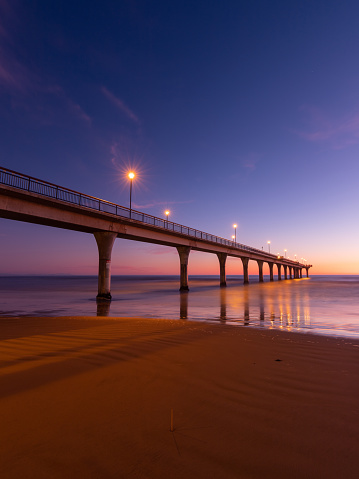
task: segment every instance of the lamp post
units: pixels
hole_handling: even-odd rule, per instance
[[[285,259],[286,257],[287,249],[284,249],[285,255]]]
[[[235,235],[232,235],[232,240],[235,241]]]
[[[167,209],[165,212],[167,223],[167,229],[168,227],[168,217],[170,213],[169,209],[168,211]]]
[[[131,171],[131,172],[128,173],[128,177],[130,180],[130,219],[132,215],[132,186],[133,180],[135,177],[135,173]]]
[[[271,241],[267,241],[268,246],[269,250],[269,254],[270,252],[270,247]]]
[[[235,232],[234,237],[235,243],[236,241],[236,234],[237,224],[233,224],[234,232]]]

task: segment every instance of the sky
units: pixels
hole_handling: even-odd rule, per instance
[[[359,274],[358,238],[359,118],[359,30],[357,24],[359,4],[356,0],[241,0],[172,0],[71,1],[65,0],[0,0],[0,165],[4,167],[122,205],[129,206],[129,184],[125,173],[132,169],[137,173],[133,185],[132,207],[161,218],[168,207],[172,221],[229,239],[234,232],[232,225],[237,222],[237,241],[261,249],[271,240],[271,252],[304,259],[313,265],[312,274]],[[96,274],[98,265],[97,247],[93,235],[0,219],[0,274]],[[117,239],[113,251],[112,274],[179,274],[179,263],[175,248]],[[189,260],[189,274],[219,274],[217,256],[193,251]],[[243,274],[240,259],[227,260],[227,274]],[[250,261],[250,274],[259,272],[256,263]]]

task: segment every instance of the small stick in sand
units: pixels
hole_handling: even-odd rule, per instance
[[[174,429],[173,424],[173,410],[171,407],[171,421],[170,430],[172,433]]]

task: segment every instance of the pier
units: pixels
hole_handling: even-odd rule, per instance
[[[4,168],[0,167],[0,217],[20,221],[89,233],[93,235],[97,243],[99,256],[98,291],[97,298],[111,300],[111,255],[114,242],[118,238],[157,244],[176,248],[179,254],[180,268],[180,291],[188,291],[188,264],[191,250],[200,251],[218,255],[220,286],[226,286],[226,261],[228,256],[240,258],[243,266],[244,284],[249,283],[248,267],[249,261],[255,261],[258,266],[258,280],[263,283],[263,266],[265,262],[269,265],[270,281],[274,281],[275,267],[278,280],[298,279],[303,277],[303,269],[309,277],[309,270],[312,265],[300,263],[281,256],[274,255],[255,248],[207,233],[116,204],[84,194]]]

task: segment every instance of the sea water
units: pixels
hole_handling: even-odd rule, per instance
[[[195,276],[189,278],[189,292],[179,292],[179,278],[175,276],[113,276],[111,285],[112,301],[96,301],[97,283],[97,276],[8,276],[0,278],[0,317],[37,316],[101,316],[124,317],[145,317],[210,321],[233,325],[315,333],[329,335],[359,338],[359,276],[313,276],[306,278],[270,282],[266,276],[264,283],[259,283],[257,276],[250,277],[250,284],[244,286],[242,277],[227,277],[227,287],[219,287],[219,277],[211,276]]]

